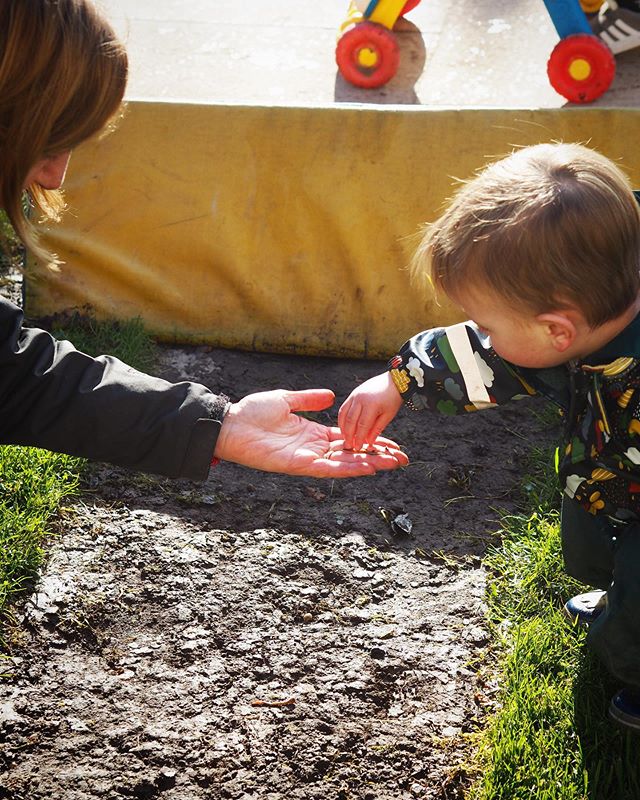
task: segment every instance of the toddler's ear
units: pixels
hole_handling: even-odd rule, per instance
[[[571,319],[571,315],[559,312],[539,314],[535,319],[542,324],[553,348],[559,353],[563,353],[575,342],[577,335],[576,323]]]

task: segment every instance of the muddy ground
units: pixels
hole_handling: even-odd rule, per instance
[[[403,471],[341,482],[288,478],[221,464],[203,485],[159,479],[101,465],[91,467],[86,494],[65,509],[40,582],[17,611],[15,643],[0,688],[0,797],[12,800],[154,798],[165,800],[391,800],[464,798],[469,778],[465,765],[475,732],[496,699],[485,650],[488,639],[484,616],[485,573],[480,561],[488,545],[498,543],[499,509],[514,509],[520,501],[521,474],[531,442],[544,427],[534,412],[542,407],[528,403],[456,419],[402,411],[388,433],[405,445],[413,463]],[[384,368],[381,363],[288,357],[213,350],[165,348],[158,371],[171,379],[193,378],[235,397],[263,388],[331,386],[339,401],[322,419],[334,421],[338,405],[354,385]]]

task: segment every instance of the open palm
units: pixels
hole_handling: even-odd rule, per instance
[[[295,413],[320,411],[333,404],[334,393],[324,388],[299,391],[277,390],[252,394],[232,405],[223,422],[215,452],[216,457],[254,468],[293,475],[339,478],[369,475],[381,470],[395,469],[408,463],[407,457],[392,440],[381,437],[364,453],[344,450],[342,435],[338,427],[328,427]]]

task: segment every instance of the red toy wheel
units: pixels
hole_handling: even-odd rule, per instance
[[[420,0],[407,0],[407,1],[401,11],[400,16],[404,16],[408,13],[420,3]]]
[[[369,22],[361,22],[345,32],[339,39],[336,50],[336,61],[343,77],[352,84],[364,88],[375,88],[384,84],[394,76],[398,67],[400,54],[394,35],[381,25]]]
[[[556,91],[570,101],[577,103],[588,103],[596,99],[608,89],[615,75],[615,58],[607,46],[596,35],[586,34],[573,34],[561,40],[552,52],[547,65],[547,71],[550,83]]]

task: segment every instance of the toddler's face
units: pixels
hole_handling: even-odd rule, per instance
[[[489,336],[494,350],[505,360],[522,367],[539,368],[556,366],[565,362],[566,358],[554,348],[546,325],[538,320],[536,316],[530,312],[516,310],[507,300],[487,291],[472,289],[458,290],[452,300],[463,309],[470,319],[476,323],[482,332]]]

